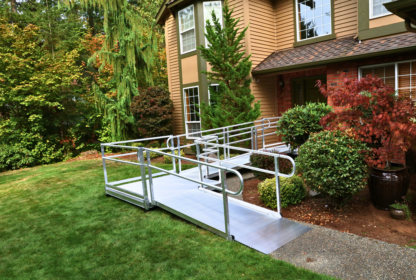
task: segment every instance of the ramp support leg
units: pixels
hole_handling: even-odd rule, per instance
[[[144,162],[143,147],[139,147],[138,150],[138,157],[140,166],[141,176],[142,186],[143,190],[144,206],[144,207],[147,212],[150,208],[150,205],[148,195],[147,185],[146,174],[145,169],[146,165]],[[145,154],[150,154],[150,151],[149,151]]]
[[[222,189],[223,199],[224,211],[225,231],[226,235],[226,239],[231,241],[233,240],[230,231],[229,211],[228,204],[228,197],[226,191],[227,188],[225,180],[225,170],[220,170],[220,176]]]
[[[278,175],[279,173],[279,163],[278,156],[276,156],[274,157],[275,169],[275,174],[276,186],[276,190],[277,208],[277,212],[280,216],[281,214],[281,209],[280,192],[280,180]]]

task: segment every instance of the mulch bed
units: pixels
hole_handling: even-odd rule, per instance
[[[78,157],[67,160],[66,162],[71,162],[83,160],[101,159],[101,155],[102,154],[97,151],[89,151],[81,153]],[[134,155],[130,155],[132,156],[126,156],[118,158],[118,159],[125,160],[136,160],[138,156]],[[152,164],[153,163],[164,163],[163,156],[151,159]],[[126,153],[106,153],[106,156],[110,156],[124,154]],[[185,155],[185,157],[196,160],[196,156],[194,155]],[[194,163],[187,161],[182,161],[182,164],[194,164]]]
[[[376,209],[372,204],[370,200],[370,194],[368,188],[359,193],[341,209],[329,198],[324,198],[320,196],[310,197],[306,197],[301,204],[296,205],[292,205],[282,210],[283,217],[292,219],[337,230],[401,245],[416,245],[416,175],[412,175],[410,189],[412,190],[413,198],[413,203],[411,209],[413,216],[412,221],[401,221],[395,220],[390,217],[390,212]],[[245,182],[243,194],[244,201],[263,207],[266,207],[261,200],[257,191],[257,186],[260,181],[256,177]]]

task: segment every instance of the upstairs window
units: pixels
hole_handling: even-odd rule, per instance
[[[192,5],[183,9],[178,12],[179,22],[180,39],[181,51],[182,54],[190,52],[196,50],[196,44],[195,27],[194,6]]]
[[[382,4],[394,1],[392,0],[370,0],[370,18],[374,18],[392,14],[384,7],[384,5]]]
[[[331,4],[331,0],[297,0],[296,10],[297,16],[297,31],[298,41],[308,39],[314,38],[326,35],[332,34],[332,25]]]
[[[212,1],[210,2],[204,2],[204,16],[205,34],[206,32],[206,21],[209,20],[211,25],[213,25],[214,24],[212,20],[212,12],[214,11],[217,18],[218,18],[221,25],[222,27],[222,12],[221,1]],[[209,47],[209,45],[207,39],[205,39],[206,41],[206,46]]]

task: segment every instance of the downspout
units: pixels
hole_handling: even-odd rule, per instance
[[[408,32],[411,32],[416,33],[416,28],[415,28],[411,26],[411,22],[410,18],[406,18],[405,21],[405,27]]]

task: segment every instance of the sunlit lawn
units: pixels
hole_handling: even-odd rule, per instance
[[[247,279],[332,279],[271,258],[236,242],[230,242],[195,226],[160,209],[156,209],[146,213],[140,208],[114,198],[109,198],[104,195],[103,172],[99,159],[52,165],[0,173],[0,279]],[[139,168],[117,164],[109,164],[111,180],[140,176]]]

